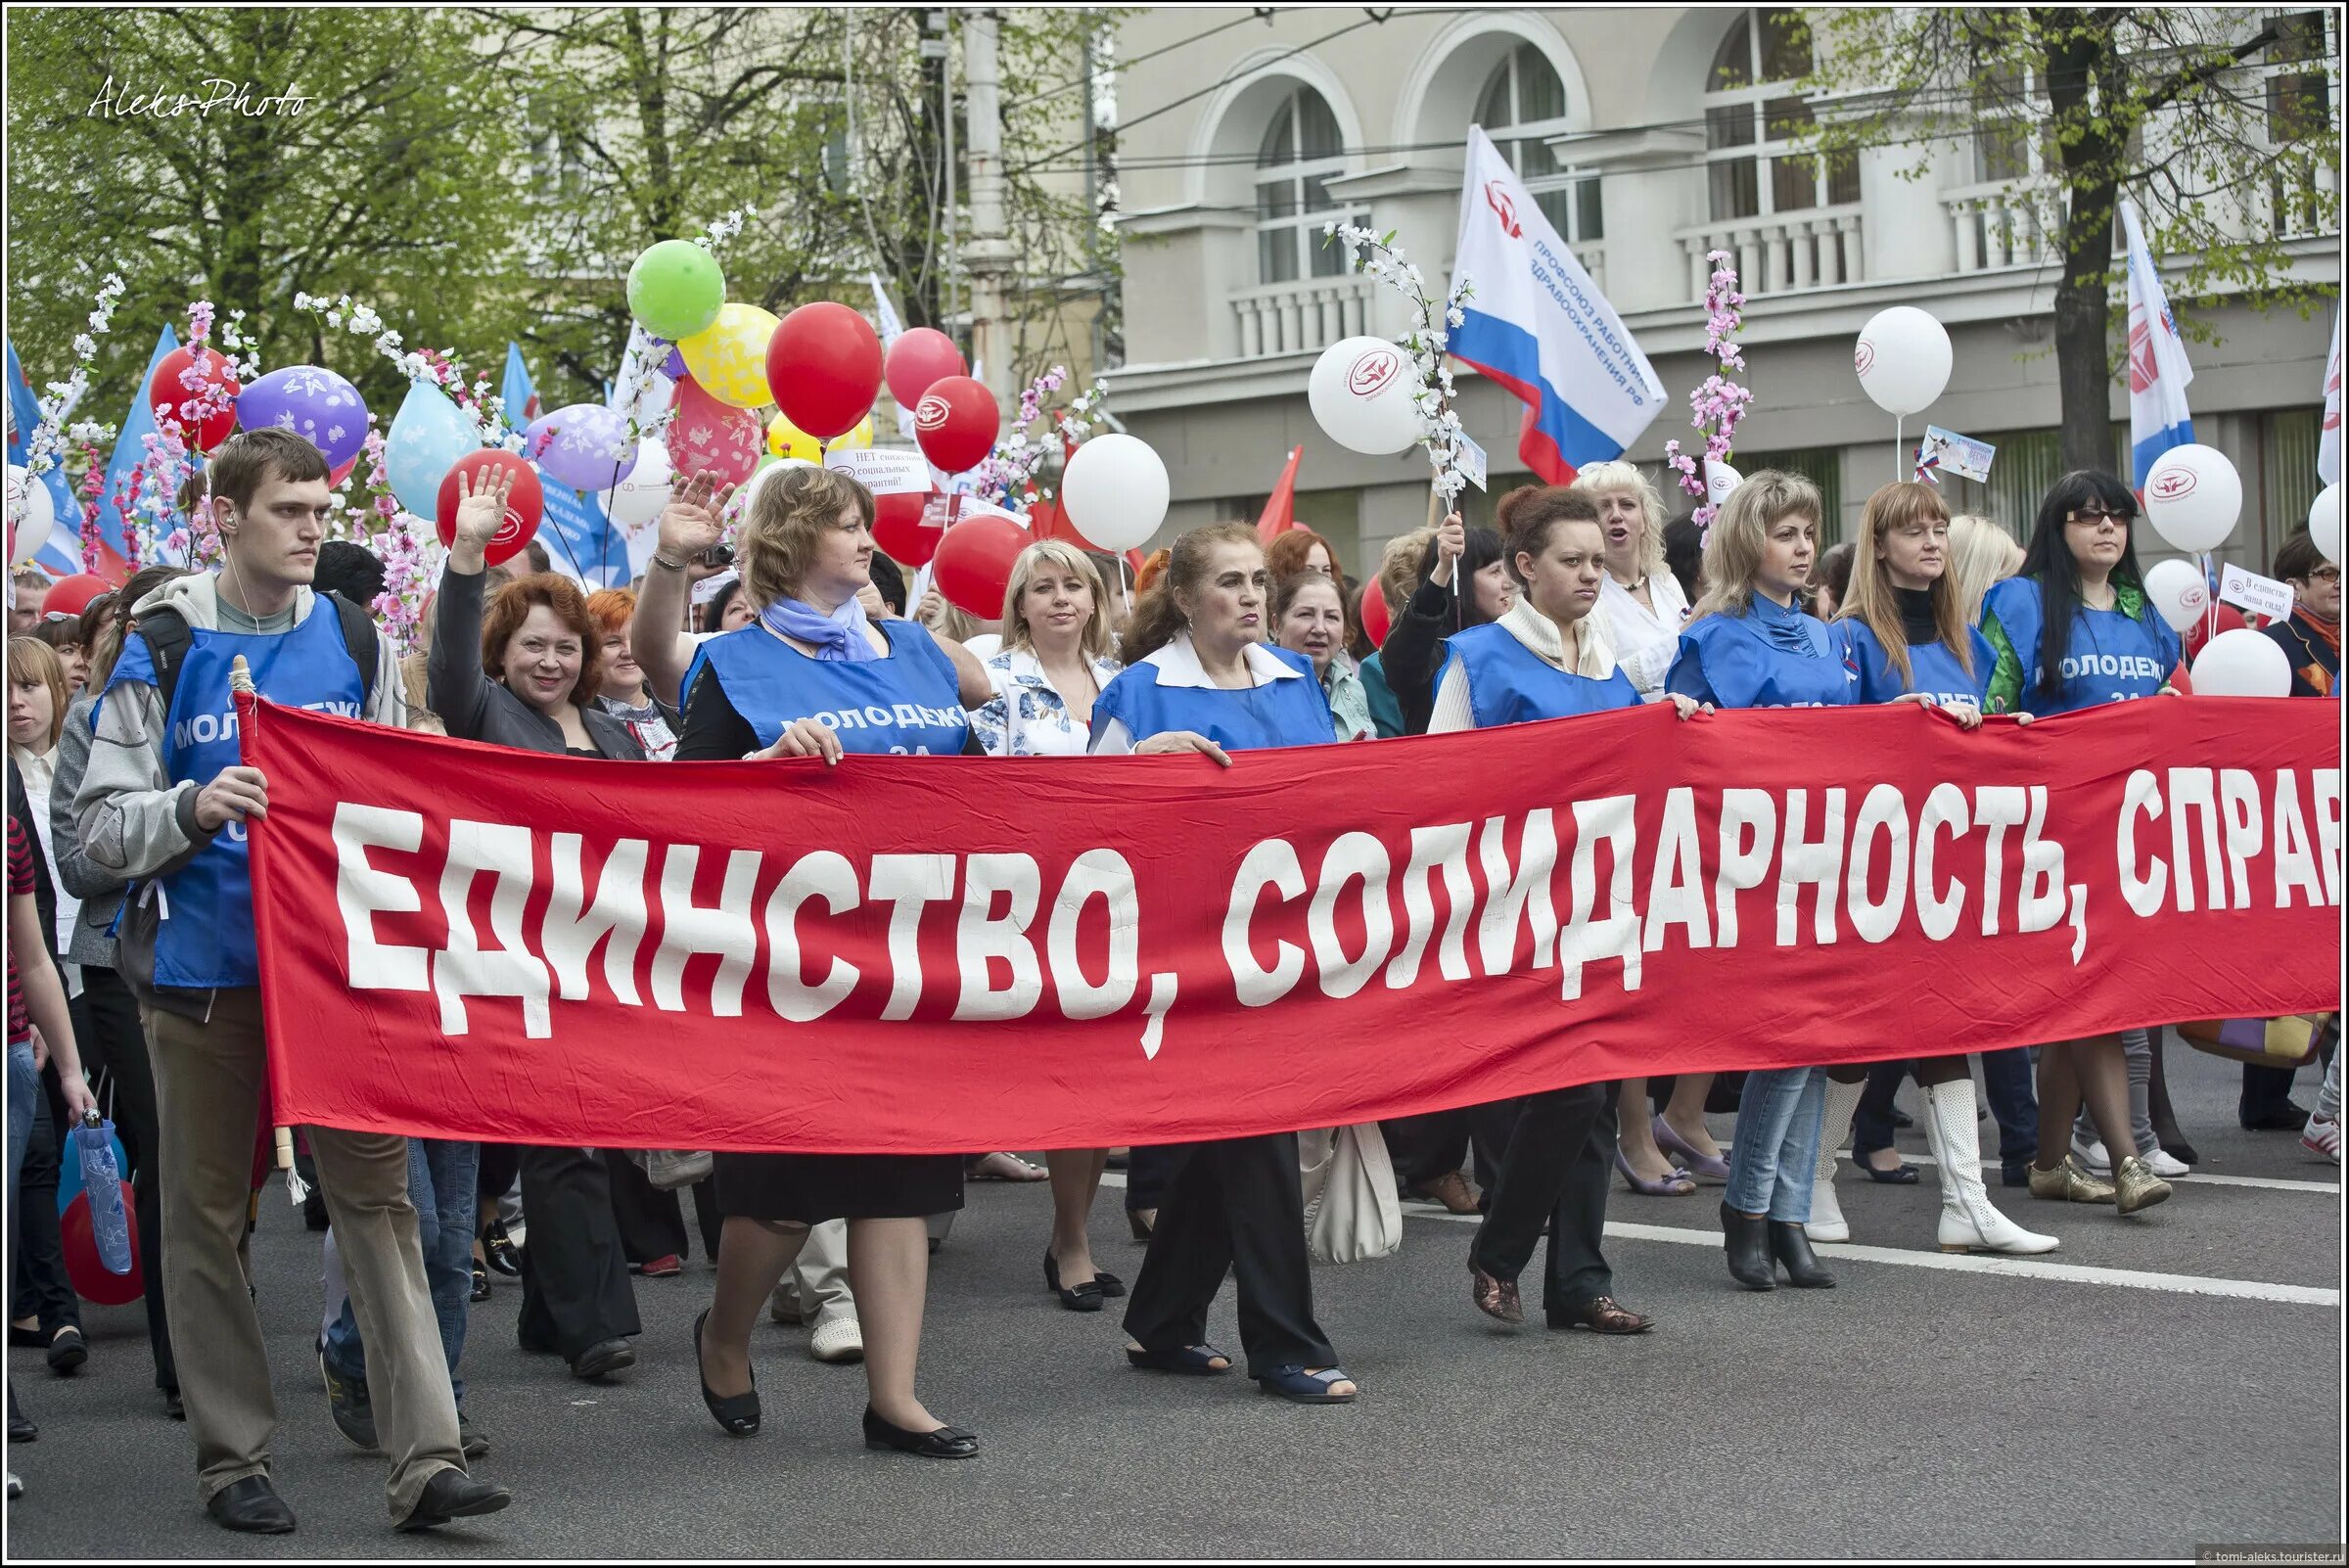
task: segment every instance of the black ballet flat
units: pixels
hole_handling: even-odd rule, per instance
[[[1127,1294],[1126,1286],[1118,1276],[1095,1268],[1095,1283],[1100,1287],[1102,1295],[1107,1298],[1121,1298]]]
[[[880,1417],[869,1405],[861,1417],[864,1439],[867,1449],[896,1452],[931,1459],[958,1459],[976,1456],[980,1440],[976,1433],[948,1426],[926,1432],[915,1432],[898,1427]]]
[[[1048,1289],[1055,1293],[1064,1309],[1083,1313],[1096,1313],[1102,1310],[1107,1293],[1098,1277],[1068,1287],[1062,1286],[1056,1258],[1048,1251],[1043,1258],[1043,1270]]]
[[[732,1437],[745,1438],[755,1435],[760,1429],[761,1412],[754,1372],[752,1389],[741,1396],[720,1397],[711,1390],[702,1371],[702,1334],[709,1313],[706,1309],[696,1319],[693,1326],[693,1341],[698,1379],[705,1404],[714,1419]]]

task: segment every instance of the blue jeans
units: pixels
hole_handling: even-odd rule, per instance
[[[1749,1071],[1745,1081],[1735,1124],[1725,1201],[1729,1208],[1745,1214],[1766,1214],[1773,1222],[1800,1223],[1810,1217],[1813,1177],[1823,1117],[1826,1072],[1819,1067]]]
[[[417,1214],[424,1266],[455,1401],[461,1404],[465,1388],[458,1371],[467,1329],[472,1276],[471,1245],[475,1237],[479,1143],[411,1137],[408,1142],[408,1187]],[[327,1329],[326,1359],[337,1374],[362,1382],[366,1376],[364,1348],[349,1301],[345,1299],[340,1317]]]

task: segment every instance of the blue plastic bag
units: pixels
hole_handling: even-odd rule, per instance
[[[121,1200],[122,1179],[116,1155],[114,1123],[100,1119],[93,1110],[69,1135],[77,1155],[83,1189],[88,1193],[93,1234],[102,1264],[111,1273],[127,1274],[133,1264],[128,1221]]]

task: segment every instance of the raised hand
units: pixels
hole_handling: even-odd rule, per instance
[[[659,519],[658,552],[667,559],[684,564],[688,577],[708,576],[719,569],[705,566],[698,558],[721,539],[723,510],[735,492],[735,486],[721,484],[716,477],[706,473],[693,475],[672,490],[671,498]]]
[[[455,554],[478,565],[506,518],[508,498],[516,478],[512,469],[501,468],[476,476],[461,471],[457,476],[459,498],[451,549]]]

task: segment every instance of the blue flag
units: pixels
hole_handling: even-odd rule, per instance
[[[539,539],[546,547],[552,566],[595,587],[625,584],[631,576],[624,538],[609,523],[596,496],[576,491],[546,476],[540,469],[544,502]],[[501,393],[508,420],[519,431],[537,413],[535,390],[518,344],[510,342]]]
[[[53,534],[35,558],[35,564],[55,575],[70,575],[82,571],[77,549],[79,505],[62,469],[53,467],[40,480],[50,492],[57,521]],[[39,405],[11,339],[6,348],[10,423],[7,440],[7,462],[23,467],[28,453],[29,437],[40,421]]]

